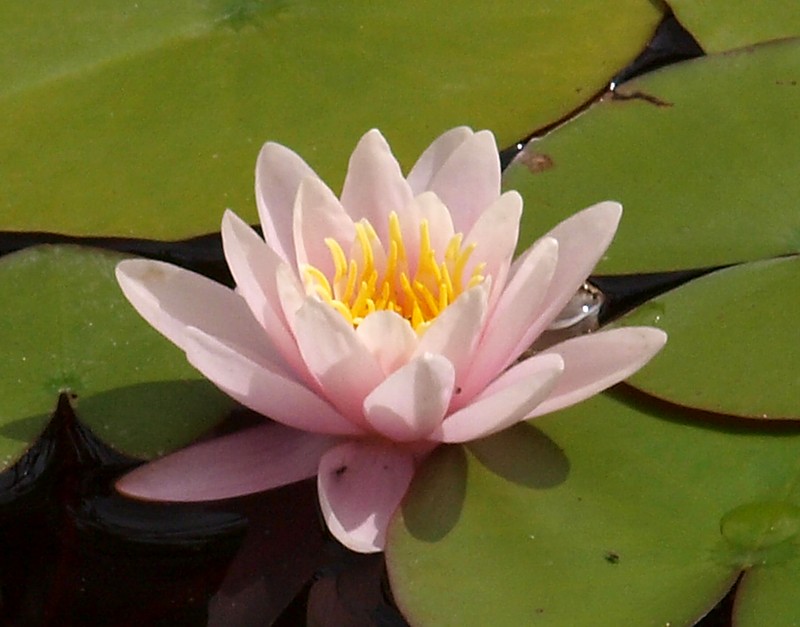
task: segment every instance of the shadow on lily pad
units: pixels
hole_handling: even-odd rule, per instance
[[[513,427],[468,445],[470,452],[489,470],[500,477],[517,484],[538,489],[552,488],[564,482],[569,474],[570,463],[563,450],[558,445],[539,429],[527,423],[519,423]]]
[[[439,446],[417,471],[401,508],[406,528],[414,537],[427,542],[435,542],[444,538],[455,525],[460,517],[466,492],[467,464],[466,454],[461,446]]]
[[[101,439],[115,449],[128,455],[145,459],[160,456],[190,443],[217,424],[228,415],[234,403],[206,381],[198,380],[183,380],[157,381],[117,387],[100,393],[83,396],[73,400],[73,406],[79,418]]]

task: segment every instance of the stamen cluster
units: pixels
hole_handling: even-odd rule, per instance
[[[385,310],[394,311],[409,321],[414,329],[419,333],[465,290],[482,283],[485,264],[476,264],[465,281],[464,272],[476,244],[462,246],[463,234],[458,232],[451,237],[443,252],[432,249],[428,219],[419,221],[419,252],[410,258],[416,261],[415,268],[411,265],[397,212],[391,212],[388,219],[389,233],[388,250],[385,250],[373,226],[365,218],[355,224],[355,242],[349,259],[339,242],[330,237],[324,240],[331,254],[335,270],[331,279],[316,267],[309,265],[303,267],[307,290],[318,295],[338,311],[347,320],[356,327],[371,313]]]

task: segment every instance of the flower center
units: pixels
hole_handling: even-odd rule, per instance
[[[393,211],[389,217],[389,235],[388,250],[384,249],[372,225],[365,219],[355,224],[356,239],[349,259],[339,243],[331,237],[324,240],[331,254],[335,271],[332,281],[316,267],[308,265],[303,268],[307,289],[320,296],[356,328],[371,313],[384,310],[395,312],[408,320],[416,331],[420,332],[465,290],[482,282],[485,263],[476,264],[465,281],[464,272],[475,245],[462,246],[463,234],[452,235],[443,252],[432,249],[428,221],[424,219],[419,222],[419,252],[411,258],[416,259],[416,267],[412,272],[398,216]]]

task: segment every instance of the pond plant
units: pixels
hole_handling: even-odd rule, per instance
[[[0,1],[0,229],[0,455],[1,619],[8,624],[372,625],[790,625],[800,623],[800,354],[795,313],[800,307],[800,149],[800,14],[792,2],[521,1],[381,4],[226,0],[53,3]]]

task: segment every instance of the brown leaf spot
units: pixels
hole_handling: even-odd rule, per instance
[[[552,159],[549,155],[542,153],[538,153],[526,150],[525,150],[516,158],[533,173],[538,173],[549,169],[553,167],[554,163]]]

